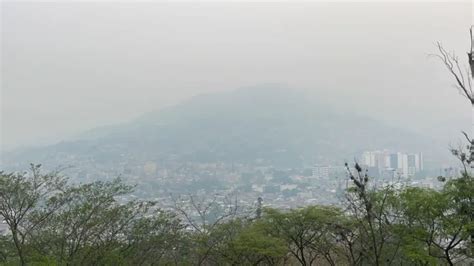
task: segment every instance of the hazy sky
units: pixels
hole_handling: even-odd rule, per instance
[[[201,93],[227,90],[266,83],[282,83],[292,88],[305,89],[343,108],[348,106],[358,112],[428,135],[456,139],[458,130],[469,127],[470,107],[451,87],[453,82],[436,59],[427,56],[435,51],[434,43],[439,40],[448,48],[456,51],[464,63],[469,43],[468,29],[472,22],[472,1],[456,3],[315,3],[302,2],[260,3],[120,3],[110,2],[50,3],[1,2],[1,13],[1,122],[2,144],[4,148],[55,142],[96,126],[124,122],[141,114]]]

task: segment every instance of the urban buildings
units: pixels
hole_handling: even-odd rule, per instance
[[[362,154],[361,164],[368,168],[369,174],[382,176],[383,177],[391,177],[400,176],[405,178],[414,176],[418,173],[423,170],[423,153],[414,153],[392,152],[388,150],[383,150],[381,151],[367,151]]]
[[[330,170],[328,165],[315,165],[312,170],[312,177],[315,178],[328,178],[329,176],[329,170]]]

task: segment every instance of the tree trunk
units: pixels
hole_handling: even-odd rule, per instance
[[[471,132],[470,155],[470,159],[473,160],[474,158],[474,102],[471,106],[472,111]],[[470,238],[470,244],[471,246],[468,252],[471,257],[474,253],[474,232],[471,231]],[[470,171],[469,176],[468,178],[472,178],[473,171]],[[473,68],[474,64],[471,60],[470,63],[471,69]],[[474,169],[474,163],[471,162],[471,169]],[[473,220],[473,215],[471,215],[471,223]],[[474,70],[471,72],[472,74],[474,78]]]
[[[471,107],[471,130],[470,135],[471,133],[471,139],[473,139],[474,137],[474,104],[472,104]],[[471,142],[472,144],[472,141]]]
[[[469,138],[470,141],[469,146],[469,153],[470,151],[469,158],[470,160],[474,160],[474,103],[471,103],[471,130]],[[470,168],[474,168],[474,163],[468,163],[470,164]],[[469,171],[469,173],[472,173],[472,171]],[[468,174],[467,172],[466,174]]]
[[[22,266],[26,265],[26,262],[24,257],[22,244],[21,244],[19,239],[18,238],[18,233],[16,228],[12,228],[12,236],[15,247],[17,250],[18,255],[20,260],[20,265],[22,265]]]

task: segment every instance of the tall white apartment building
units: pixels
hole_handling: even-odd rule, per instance
[[[412,153],[412,154],[400,152],[391,152],[387,150],[381,151],[365,151],[362,155],[361,163],[367,167],[373,169],[377,169],[378,174],[392,172],[396,175],[400,175],[402,177],[412,177],[417,173],[423,170],[423,157],[422,153]]]
[[[312,177],[315,178],[328,178],[329,176],[329,168],[331,168],[327,165],[314,165],[313,169],[312,170]]]

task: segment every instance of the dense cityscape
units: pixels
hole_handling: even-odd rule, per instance
[[[336,204],[340,202],[348,185],[347,170],[343,163],[322,164],[318,163],[300,168],[277,168],[262,162],[251,165],[239,163],[208,163],[169,161],[163,163],[151,161],[143,162],[130,160],[126,163],[115,164],[109,168],[92,168],[90,162],[72,167],[63,167],[63,173],[74,182],[81,183],[87,183],[98,179],[109,180],[120,177],[129,184],[138,186],[132,197],[157,200],[162,207],[171,208],[174,203],[172,195],[207,195],[236,196],[241,206],[254,206],[260,196],[266,206],[286,209],[313,204]],[[423,167],[423,153],[410,154],[397,151],[381,150],[381,151],[364,151],[355,159],[379,185],[392,182],[400,182],[406,185],[430,188],[436,188],[441,185],[437,176],[454,177],[462,170],[458,167],[452,167],[427,171]],[[71,158],[71,165],[78,162],[75,158]]]
[[[0,266],[85,266],[171,265],[195,266],[388,266],[392,265],[425,266],[474,266],[474,50],[473,4],[469,2],[428,2],[278,1],[76,1],[31,2],[0,0],[0,90]]]

